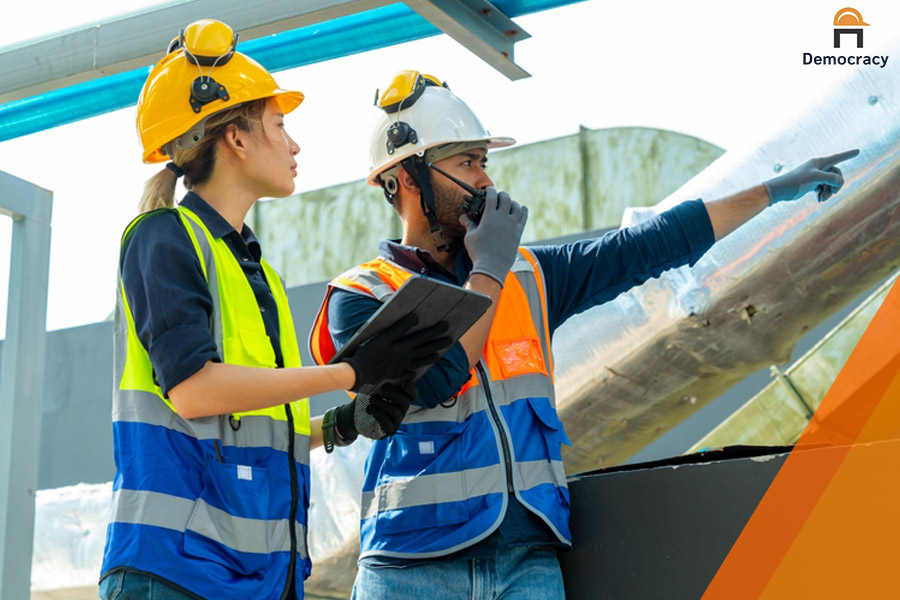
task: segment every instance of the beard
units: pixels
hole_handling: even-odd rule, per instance
[[[466,229],[459,221],[459,217],[464,214],[463,201],[465,195],[464,191],[455,184],[451,183],[437,182],[432,178],[432,187],[435,206],[435,213],[442,228],[445,241],[450,245],[459,245],[466,234]]]

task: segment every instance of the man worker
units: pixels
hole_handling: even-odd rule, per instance
[[[857,150],[812,160],[784,175],[718,201],[687,201],[639,225],[609,233],[601,238],[554,246],[518,247],[528,210],[494,187],[485,170],[488,150],[513,144],[514,139],[491,136],[468,106],[437,79],[411,70],[398,73],[377,101],[383,113],[372,136],[369,184],[381,187],[403,222],[403,238],[381,242],[378,257],[337,276],[330,284],[309,340],[315,360],[324,364],[407,278],[420,274],[489,295],[493,305],[455,345],[416,384],[418,395],[395,435],[375,441],[366,462],[361,507],[361,556],[352,598],[359,600],[391,598],[564,598],[557,551],[570,546],[569,499],[560,449],[568,440],[555,410],[551,334],[569,317],[606,301],[670,268],[694,264],[712,245],[773,203],[794,200],[816,189],[822,202],[842,187],[843,178],[836,164],[858,154]],[[352,415],[345,406],[332,414],[338,446],[356,438]],[[478,200],[477,190],[483,190],[484,214],[469,216]]]

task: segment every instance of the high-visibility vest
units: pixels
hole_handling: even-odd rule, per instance
[[[148,353],[139,340],[120,273],[115,321],[115,389],[112,418],[117,472],[113,487],[113,511],[107,534],[102,574],[123,566],[155,575],[204,598],[277,599],[281,596],[292,568],[298,597],[303,597],[303,581],[310,573],[306,534],[309,494],[310,425],[308,399],[300,399],[285,405],[230,415],[183,419],[157,385]],[[214,238],[199,217],[183,206],[176,211],[196,251],[212,297],[211,329],[221,362],[274,369],[277,361],[254,294],[238,261],[223,240]],[[264,261],[260,261],[277,308],[284,367],[300,367],[299,351],[287,298],[279,275]],[[126,230],[126,237],[145,215],[141,215]]]
[[[572,544],[569,526],[569,497],[561,456],[561,444],[569,442],[556,412],[544,283],[539,263],[527,249],[522,248],[506,279],[480,361],[457,396],[433,408],[412,405],[396,435],[374,442],[368,458],[361,498],[361,557],[374,555],[407,558],[424,558],[446,555],[477,543],[498,528],[504,518],[510,493],[545,522],[563,544]],[[331,281],[310,336],[310,349],[317,363],[326,364],[336,350],[328,332],[328,302],[335,288],[385,301],[413,273],[387,259],[378,258],[344,273]]]

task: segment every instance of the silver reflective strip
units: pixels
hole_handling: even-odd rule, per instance
[[[392,480],[377,487],[374,491],[361,493],[361,511],[362,519],[370,518],[381,512],[395,509],[434,504],[442,502],[455,502],[492,493],[504,492],[505,488],[502,470],[498,464],[492,466],[458,472],[423,475]]]
[[[178,531],[192,530],[237,551],[253,553],[290,552],[289,519],[271,520],[251,519],[233,516],[200,500],[193,500],[156,492],[121,489],[113,493],[113,522],[155,526]],[[305,527],[295,522],[298,552],[304,560],[307,556]]]
[[[224,336],[221,305],[218,289],[218,284],[216,266],[212,248],[204,230],[201,226],[185,215],[186,209],[180,209],[183,223],[191,228],[197,240],[205,264],[207,281],[213,304],[210,321],[210,329],[215,342],[220,361],[224,362],[223,351],[224,346],[223,342]]]
[[[518,490],[524,491],[545,483],[551,483],[559,487],[567,487],[565,471],[562,461],[539,461],[516,462],[514,472],[515,477],[514,482]]]
[[[473,402],[474,398],[472,392],[468,392],[459,397],[452,405],[447,407],[439,405],[433,408],[428,408],[421,406],[411,406],[403,421],[404,424],[408,424],[432,422],[448,422],[459,423],[463,422],[476,412],[481,412],[484,408],[481,402]]]
[[[122,296],[123,292],[123,285],[120,271],[117,281],[117,297],[114,320],[114,346],[113,350],[114,354],[114,388],[118,389],[124,373],[127,353],[128,327],[124,304]]]
[[[516,258],[510,270],[510,271],[514,273],[521,272],[533,272],[533,268],[530,262],[520,254],[517,254]]]
[[[395,293],[395,290],[388,285],[382,283],[382,284],[373,286],[370,288],[372,293],[378,301],[384,302],[392,295]]]
[[[484,411],[483,392],[480,385],[469,388],[465,393],[460,395],[452,406],[446,407],[439,405],[433,408],[427,408],[419,406],[412,406],[403,421],[404,424],[414,424],[440,422],[452,422],[461,423],[476,413]],[[506,406],[520,399],[530,397],[548,397],[553,403],[553,386],[548,378],[540,374],[528,374],[505,380],[491,382],[491,388],[492,396],[498,406]]]
[[[164,427],[198,439],[219,439],[224,446],[247,447],[268,447],[285,452],[289,451],[288,421],[276,421],[267,416],[249,415],[242,417],[237,432],[232,428],[227,415],[205,417],[187,420],[181,418],[153,393],[137,390],[117,390],[113,408],[113,421],[142,423]],[[295,447],[294,459],[303,464],[309,465],[309,436],[294,433]]]
[[[376,271],[368,268],[362,268],[358,266],[344,272],[332,281],[330,285],[349,291],[361,294],[361,290],[344,285],[337,281],[340,278],[348,279],[363,284],[378,301],[385,302],[395,291],[391,286],[383,281]],[[412,273],[409,269],[406,269],[391,261],[381,258],[385,263],[405,272]]]

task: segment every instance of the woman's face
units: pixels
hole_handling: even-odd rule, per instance
[[[294,192],[294,180],[297,174],[297,164],[295,157],[299,152],[299,147],[286,131],[284,124],[284,115],[275,98],[270,98],[263,113],[261,127],[248,138],[247,158],[248,162],[246,172],[248,176],[256,185],[261,196],[277,198],[288,196]]]

